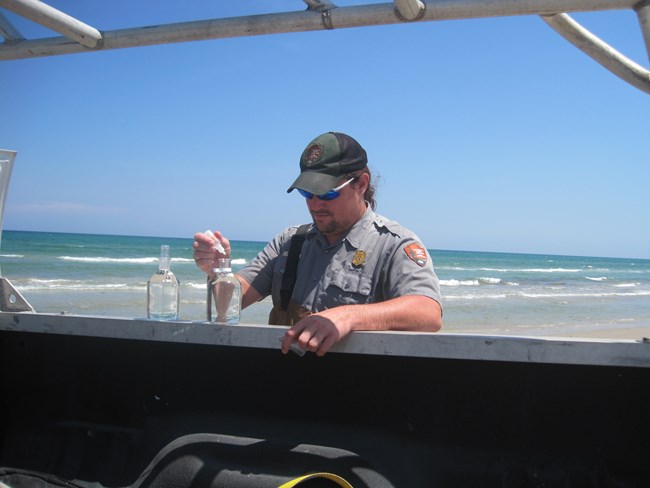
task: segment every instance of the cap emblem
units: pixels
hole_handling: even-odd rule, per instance
[[[419,244],[414,243],[407,246],[404,249],[408,257],[417,264],[421,267],[425,266],[427,261],[427,257],[426,250]]]
[[[306,149],[305,153],[304,162],[307,164],[313,163],[320,159],[322,155],[323,151],[323,147],[319,144],[313,144]]]

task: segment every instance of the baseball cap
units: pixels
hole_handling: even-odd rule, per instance
[[[287,191],[288,193],[297,188],[304,190],[317,195],[323,194],[336,187],[340,179],[347,174],[365,168],[367,164],[367,154],[360,144],[353,138],[345,134],[336,132],[328,132],[317,137],[309,143],[303,152],[300,159],[300,167],[301,173]]]

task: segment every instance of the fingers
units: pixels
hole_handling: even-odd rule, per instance
[[[207,229],[204,233],[206,235],[211,238],[212,238],[213,242],[214,249],[223,255],[227,257],[227,254],[222,241],[228,241],[221,234],[218,230],[217,232],[218,236],[214,234],[211,230]]]
[[[194,249],[197,249],[197,247],[204,247],[209,248],[213,246],[214,239],[205,233],[199,232],[194,235]]]
[[[230,256],[230,242],[218,231],[213,232],[207,231],[194,234],[194,240],[193,247],[194,251],[193,256],[198,267],[207,274],[211,274],[216,263],[217,259]]]
[[[287,331],[282,341],[282,351],[286,354],[290,349],[293,342],[297,343],[300,348],[304,350],[308,350],[319,356],[325,355],[331,348],[335,344],[340,340],[341,334],[334,322],[318,314],[314,314],[304,318]]]
[[[291,345],[296,339],[298,332],[295,326],[286,332],[282,339],[281,348],[283,353],[286,354],[289,352]]]

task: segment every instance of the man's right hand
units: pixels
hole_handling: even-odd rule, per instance
[[[214,231],[212,236],[211,234],[204,232],[195,233],[193,247],[194,251],[193,255],[196,265],[204,272],[209,275],[213,275],[213,269],[217,266],[219,258],[229,258],[231,250],[229,240],[224,237],[219,231]],[[224,252],[217,251],[217,240],[223,248]]]

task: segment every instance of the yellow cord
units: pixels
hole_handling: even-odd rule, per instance
[[[322,472],[314,473],[302,476],[289,481],[281,485],[279,488],[291,488],[295,486],[304,481],[315,478],[325,478],[330,480],[334,482],[343,488],[353,488],[352,485],[343,478],[337,475],[330,473]]]

